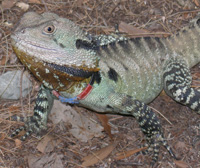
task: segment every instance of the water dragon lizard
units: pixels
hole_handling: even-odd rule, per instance
[[[199,36],[200,32],[200,15],[177,33],[167,38],[150,37],[136,38],[127,38],[122,36],[104,35],[92,35],[84,31],[74,23],[53,13],[48,13],[38,14],[34,12],[28,12],[23,15],[11,37],[13,49],[22,63],[27,67],[42,84],[37,96],[34,109],[34,115],[27,118],[26,125],[18,129],[11,135],[15,136],[24,128],[26,132],[22,139],[24,139],[32,133],[39,133],[46,128],[47,118],[53,104],[53,100],[57,97],[63,102],[74,103],[101,113],[102,112],[133,116],[138,122],[145,136],[149,146],[149,151],[153,151],[152,165],[157,161],[160,145],[164,145],[171,155],[176,158],[163,135],[159,119],[147,104],[156,98],[163,89],[171,98],[180,103],[189,107],[198,113],[200,112],[200,92],[191,86],[192,77],[189,69],[195,65],[200,61],[200,40]]]

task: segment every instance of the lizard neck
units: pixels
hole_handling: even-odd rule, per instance
[[[65,91],[64,92],[60,92],[64,97],[73,98],[71,97],[76,97],[80,100],[85,98],[91,91],[94,86],[93,83],[98,84],[96,85],[95,86],[99,85],[101,81],[101,75],[99,71],[94,73],[93,72],[92,76],[81,81],[77,82],[74,83],[72,87]]]
[[[91,77],[90,77],[88,78],[87,78],[81,81],[76,82],[72,82],[74,83],[70,86],[72,87],[70,87],[66,90],[63,92],[66,92],[71,95],[75,96],[79,94],[85,89],[87,85],[90,81]]]

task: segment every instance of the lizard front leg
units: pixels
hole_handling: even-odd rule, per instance
[[[172,157],[176,159],[176,157],[169,146],[163,135],[161,128],[160,122],[155,113],[144,103],[138,100],[134,100],[131,96],[119,94],[111,94],[109,98],[111,102],[110,103],[111,106],[116,109],[121,114],[125,114],[134,116],[138,122],[142,130],[142,131],[146,136],[147,141],[148,145],[148,151],[152,151],[153,152],[152,165],[153,166],[157,160],[158,159],[159,149],[162,144],[168,151]]]
[[[12,137],[18,135],[20,131],[25,130],[26,132],[21,138],[21,140],[24,140],[32,133],[38,134],[42,132],[41,131],[46,129],[48,115],[50,112],[53,105],[53,97],[49,89],[47,89],[43,86],[42,85],[37,95],[37,97],[35,103],[34,112],[33,116],[27,117],[27,119],[25,122],[25,126],[23,126],[15,130],[11,135]]]

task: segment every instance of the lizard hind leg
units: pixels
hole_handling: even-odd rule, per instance
[[[135,100],[135,109],[136,110],[132,111],[132,115],[136,118],[143,132],[146,136],[148,147],[147,151],[152,153],[153,154],[151,163],[152,167],[157,162],[160,149],[160,146],[164,146],[172,157],[175,159],[177,159],[171,148],[168,144],[165,138],[164,138],[160,122],[156,115],[146,104],[141,102],[137,100]]]
[[[167,94],[176,101],[182,104],[187,106],[192,109],[196,111],[200,114],[200,93],[197,89],[193,88],[191,88],[192,77],[190,73],[190,71],[185,61],[181,59],[176,58],[172,58],[167,64],[166,69],[165,67],[163,77],[164,85],[164,89]]]
[[[145,103],[141,102],[142,101],[134,100],[131,96],[114,94],[110,97],[111,104],[113,107],[117,109],[117,111],[121,114],[126,114],[131,115],[136,118],[140,126],[142,131],[145,135],[147,140],[148,145],[148,149],[147,150],[152,153],[152,162],[151,164],[152,166],[157,162],[159,153],[160,146],[164,146],[168,151],[173,158],[176,159],[176,157],[169,146],[163,135],[161,125],[159,120],[156,115],[152,110],[152,109],[148,107]]]

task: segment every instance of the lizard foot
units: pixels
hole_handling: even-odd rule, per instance
[[[22,131],[25,131],[25,133],[23,136],[22,135],[20,139],[23,141],[27,139],[27,137],[28,137],[33,133],[37,134],[35,135],[40,135],[43,130],[46,130],[46,122],[44,123],[41,122],[34,117],[36,116],[30,116],[29,118],[28,116],[26,123],[25,121],[25,125],[18,128],[14,131],[11,133],[11,137],[16,137],[14,136],[20,135],[18,134]],[[24,120],[23,116],[21,119],[21,117],[17,117],[19,120],[20,118],[20,121]]]
[[[160,149],[160,146],[163,145],[167,150],[172,157],[177,160],[177,158],[170,147],[167,142],[161,134],[157,134],[153,135],[149,138],[147,139],[148,143],[148,146],[147,153],[152,153],[153,156],[152,157],[151,167],[154,167],[155,163],[157,162]]]

